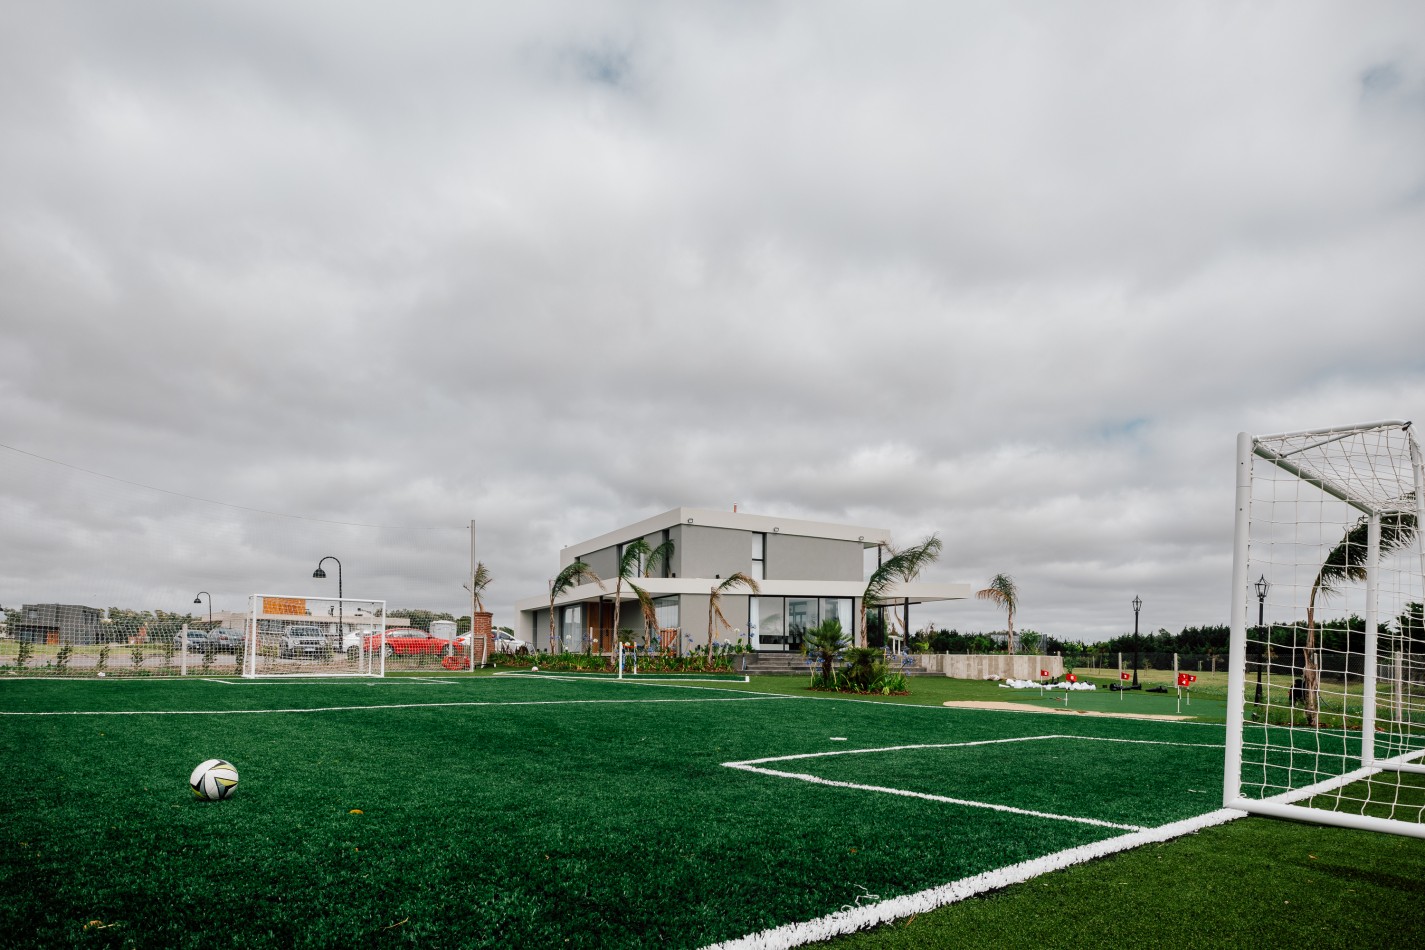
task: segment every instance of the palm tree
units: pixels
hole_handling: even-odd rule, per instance
[[[1319,684],[1320,670],[1316,652],[1315,608],[1318,595],[1324,600],[1338,592],[1344,583],[1365,581],[1367,574],[1369,515],[1363,515],[1346,532],[1342,539],[1328,554],[1312,585],[1307,606],[1307,626],[1302,681],[1308,727],[1319,727]],[[1393,511],[1380,515],[1379,555],[1384,556],[1409,544],[1415,537],[1417,523],[1414,511]],[[1413,492],[1406,495],[1404,501],[1412,502],[1415,496]]]
[[[471,582],[462,586],[472,593],[473,610],[478,613],[484,613],[483,593],[493,579],[489,571],[482,562],[477,562]]]
[[[744,586],[748,588],[751,594],[760,594],[760,588],[755,579],[740,571],[734,573],[711,588],[709,604],[707,653],[709,664],[711,661],[716,623],[720,622],[724,628],[731,626],[722,611],[720,603],[721,597],[735,587]]]
[[[653,576],[653,572],[670,561],[674,550],[674,542],[670,539],[664,541],[655,547],[649,549],[643,563],[642,576],[646,578]]]
[[[915,580],[924,568],[935,561],[941,553],[943,543],[933,533],[918,544],[898,551],[888,544],[884,546],[889,555],[869,577],[861,602],[857,635],[857,641],[860,646],[866,646],[866,617],[868,608],[880,606],[890,588],[897,582],[910,582]]]
[[[617,636],[619,614],[621,610],[621,596],[623,587],[626,582],[639,598],[641,605],[648,595],[643,590],[633,583],[633,578],[641,576],[642,566],[648,562],[653,552],[645,539],[640,538],[624,546],[619,556],[614,602],[613,621],[614,632]]]
[[[821,663],[823,683],[827,688],[833,688],[832,665],[835,659],[849,644],[850,638],[844,633],[839,619],[832,617],[807,631],[804,648],[807,654]]]
[[[989,600],[1000,606],[1005,607],[1007,611],[1008,638],[1007,643],[1009,655],[1015,655],[1014,617],[1018,604],[1018,591],[1012,577],[1002,572],[993,577],[988,587],[976,593],[977,599]]]
[[[600,590],[604,590],[602,581],[589,565],[577,558],[574,562],[562,569],[550,583],[550,619],[549,646],[550,652],[554,653],[555,631],[555,602],[557,598],[577,586],[589,581],[598,583]]]

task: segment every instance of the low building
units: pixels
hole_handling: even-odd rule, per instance
[[[80,605],[56,604],[26,604],[18,611],[8,612],[7,630],[9,635],[20,641],[52,645],[91,645],[100,642],[104,612],[99,609]]]
[[[554,605],[554,650],[610,652],[624,630],[642,641],[647,627],[636,597],[625,585],[619,604],[614,602],[618,566],[626,546],[641,538],[654,548],[671,541],[671,556],[633,581],[653,598],[661,647],[682,653],[707,643],[710,591],[738,571],[758,581],[758,595],[740,586],[721,596],[721,608],[731,628],[717,630],[717,639],[762,652],[800,652],[805,632],[828,618],[838,618],[847,634],[858,636],[858,616],[868,574],[877,564],[870,551],[883,549],[891,540],[884,529],[690,508],[677,508],[561,550],[560,570],[581,559],[605,582],[581,584],[558,597]],[[518,601],[517,636],[543,650],[551,650],[549,591]],[[915,582],[893,586],[885,599],[907,613],[913,604],[969,598],[969,584]]]

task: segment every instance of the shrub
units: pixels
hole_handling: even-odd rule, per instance
[[[65,672],[73,651],[73,647],[69,644],[65,644],[59,650],[56,655],[55,662],[55,667],[57,672],[61,673]]]
[[[96,672],[103,672],[107,666],[111,647],[106,644],[100,649],[96,666]]]
[[[135,643],[131,647],[130,655],[132,665],[136,668],[141,667],[144,661],[144,650],[142,644]]]
[[[18,669],[23,670],[33,654],[33,644],[27,640],[22,640],[18,646],[16,660]]]

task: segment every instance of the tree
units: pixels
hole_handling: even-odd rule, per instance
[[[1018,604],[1018,591],[1012,577],[1000,572],[993,578],[988,587],[976,593],[977,599],[988,600],[1007,609],[1007,623],[1008,633],[1007,648],[1010,655],[1015,655],[1014,617]]]
[[[711,588],[709,598],[707,657],[711,661],[715,631],[715,624],[719,622],[725,627],[732,626],[723,613],[720,604],[721,597],[735,587],[744,586],[748,588],[751,594],[760,594],[760,588],[756,581],[748,575],[740,571],[734,573]]]
[[[484,613],[483,594],[486,589],[493,579],[489,571],[482,562],[477,562],[475,569],[472,576],[472,581],[464,586],[472,595],[475,613]]]
[[[941,552],[942,544],[936,535],[932,534],[918,544],[899,550],[887,544],[884,548],[889,554],[869,577],[861,601],[858,629],[858,643],[864,647],[867,643],[866,615],[869,608],[881,606],[889,590],[898,582],[908,583],[915,580],[924,568],[935,561]]]
[[[835,659],[850,643],[850,637],[844,632],[839,618],[831,617],[807,631],[804,648],[808,656],[821,663],[823,685],[830,689],[834,686],[832,666]]]
[[[642,575],[643,566],[648,563],[653,551],[645,539],[640,538],[625,545],[619,557],[614,604],[613,626],[616,634],[618,629],[618,621],[621,610],[621,600],[622,590],[625,583],[631,588],[642,607],[648,599],[647,593],[634,583],[633,579]],[[645,623],[647,623],[647,609],[652,607],[650,600],[648,606],[644,611]]]
[[[664,541],[655,547],[650,547],[644,560],[641,575],[646,578],[653,576],[653,572],[660,567],[668,564],[674,551],[674,542],[670,539]]]
[[[1308,598],[1306,635],[1302,681],[1308,727],[1319,727],[1319,691],[1320,669],[1317,655],[1315,612],[1318,595],[1324,600],[1337,593],[1345,583],[1365,581],[1367,574],[1369,516],[1363,515],[1348,529],[1340,542],[1329,552],[1315,578]],[[1382,557],[1410,543],[1415,538],[1416,518],[1412,511],[1392,511],[1379,515],[1380,529],[1379,552]],[[1413,502],[1414,495],[1410,492],[1405,499]]]
[[[455,620],[454,616],[448,613],[415,608],[398,608],[387,611],[387,618],[407,618],[411,628],[423,630],[429,632],[433,620]]]
[[[550,617],[549,646],[550,652],[554,653],[555,633],[555,600],[571,589],[592,580],[597,583],[601,592],[604,588],[602,581],[586,562],[577,559],[562,569],[550,583]]]
[[[1018,642],[1019,646],[1025,651],[1029,653],[1037,653],[1043,636],[1037,631],[1026,629],[1019,632]]]

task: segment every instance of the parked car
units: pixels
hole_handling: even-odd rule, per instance
[[[528,643],[503,630],[494,630],[493,635],[493,652],[512,654],[527,654],[532,652],[532,646]],[[459,650],[465,650],[471,636],[467,633],[456,638],[455,642]]]
[[[383,650],[386,656],[430,654],[449,654],[454,652],[452,641],[437,637],[425,630],[405,628],[393,628],[385,631],[384,644],[381,634],[370,634],[364,640],[365,649],[369,651]]]
[[[278,643],[278,658],[319,657],[330,654],[333,648],[323,628],[315,625],[290,625],[283,630]]]
[[[189,629],[186,633],[188,649],[195,652],[223,652],[234,653],[241,648],[244,639],[242,631],[229,628],[216,628],[212,630]]]

